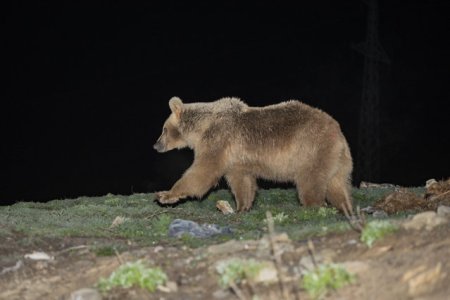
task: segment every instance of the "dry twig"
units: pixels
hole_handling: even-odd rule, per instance
[[[121,266],[122,265],[125,263],[123,259],[120,254],[114,246],[114,251],[119,262]]]
[[[357,211],[356,216],[352,209],[349,211],[345,205],[342,205],[343,211],[346,218],[352,228],[356,231],[360,233],[362,232],[366,224],[366,220],[364,215],[361,211],[359,206],[357,206]]]
[[[316,268],[318,267],[317,262],[315,256],[315,248],[313,243],[311,239],[308,239],[307,246],[308,244],[308,251],[311,258],[312,262],[314,266],[314,268]]]
[[[283,299],[287,300],[291,298],[290,297],[287,289],[284,283],[282,268],[281,254],[280,251],[277,251],[277,246],[275,241],[274,224],[273,218],[271,212],[267,210],[266,214],[268,227],[269,237],[276,269],[277,270],[278,280],[280,288],[281,294],[283,295]]]
[[[449,191],[447,191],[437,195],[433,195],[429,198],[433,201],[437,199],[440,198],[445,195],[450,193],[450,189]]]

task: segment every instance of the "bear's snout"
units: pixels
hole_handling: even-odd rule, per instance
[[[153,147],[156,151],[162,153],[160,152],[164,152],[165,148],[163,144],[159,141],[157,142],[153,145]]]

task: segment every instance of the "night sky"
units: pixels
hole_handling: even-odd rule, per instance
[[[150,192],[168,189],[192,162],[192,151],[185,150],[159,154],[152,148],[169,113],[168,100],[173,96],[179,96],[186,102],[211,101],[227,96],[236,96],[255,107],[292,99],[298,99],[324,110],[339,121],[356,159],[359,105],[361,96],[364,57],[351,46],[365,40],[367,6],[361,1],[295,1],[295,6],[273,1],[259,1],[253,5],[231,0],[223,2],[208,1],[201,5],[188,1],[103,2],[91,1],[86,5],[76,1],[13,1],[3,12],[3,56],[5,80],[0,107],[1,140],[0,153],[0,205],[19,201],[37,201],[112,193]],[[381,133],[381,181],[409,186],[422,185],[429,178],[440,179],[450,177],[450,2],[445,0],[397,1],[381,0],[379,25],[380,40],[392,63],[380,66]]]

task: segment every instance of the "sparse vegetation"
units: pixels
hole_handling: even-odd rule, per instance
[[[219,279],[219,283],[222,287],[227,288],[235,284],[239,284],[244,280],[252,280],[265,267],[264,263],[251,259],[246,260],[242,259],[234,258],[229,260],[221,262],[217,265],[216,269],[220,276]]]
[[[355,277],[342,267],[338,265],[334,264],[322,264],[316,268],[307,272],[303,277],[301,283],[301,287],[304,288],[313,299],[319,299],[325,296],[328,291],[338,289],[354,281]]]
[[[307,298],[307,293],[317,299],[351,281],[355,278],[334,265],[321,265],[341,260],[361,279],[358,284],[339,291],[339,295],[347,299],[355,290],[364,297],[380,292],[383,299],[391,299],[387,291],[379,291],[378,286],[369,284],[381,278],[389,283],[389,289],[396,289],[395,282],[399,272],[388,276],[385,272],[400,253],[408,259],[398,268],[407,273],[419,257],[425,267],[432,267],[438,262],[449,268],[439,257],[445,257],[445,248],[432,246],[437,239],[448,241],[448,227],[442,226],[431,232],[422,233],[421,239],[428,240],[418,246],[412,242],[417,236],[398,233],[398,239],[388,239],[391,251],[383,252],[375,258],[376,264],[368,263],[364,248],[358,247],[357,238],[371,247],[378,247],[376,241],[395,230],[395,225],[408,216],[403,212],[385,216],[383,221],[377,221],[371,216],[365,216],[357,204],[371,205],[386,193],[386,188],[354,190],[356,212],[348,212],[346,217],[331,207],[307,208],[300,206],[294,189],[259,190],[254,207],[247,213],[224,215],[215,208],[216,200],[225,200],[235,205],[229,190],[219,190],[210,194],[203,201],[189,200],[174,207],[162,207],[155,203],[153,194],[137,194],[129,196],[114,195],[66,200],[56,200],[45,203],[20,203],[10,206],[0,207],[0,239],[7,242],[0,244],[0,271],[7,285],[4,291],[0,291],[0,297],[23,299],[36,292],[41,299],[50,289],[56,297],[62,297],[82,285],[95,285],[113,299],[160,297],[174,298],[191,297],[208,298],[215,292],[226,299],[233,296],[242,299],[293,299],[295,290],[301,299]],[[233,233],[204,239],[185,234],[179,238],[169,238],[168,233],[169,224],[176,218],[231,227]],[[50,264],[35,264],[23,257],[35,251],[43,251],[56,259]],[[215,264],[218,277],[211,276],[211,263]],[[99,280],[107,268],[112,276]],[[437,282],[434,290],[446,295]],[[437,251],[437,256],[422,256],[431,251]],[[113,272],[112,267],[119,262],[123,265]],[[155,264],[164,267],[164,271],[158,268],[149,268]],[[65,278],[78,278],[72,282],[64,282]],[[174,277],[175,281],[167,281],[167,274]],[[121,262],[138,260],[142,261],[126,264]],[[267,210],[271,212],[273,217],[266,215]],[[270,235],[262,239],[269,229]],[[148,291],[156,291],[151,296]],[[306,267],[311,271],[304,273]],[[327,234],[345,232],[345,234]]]
[[[361,238],[360,236],[361,241],[365,243],[368,247],[372,247],[373,243],[378,240],[381,239],[388,234],[393,233],[398,227],[388,221],[373,220],[375,221],[368,222],[361,233]]]
[[[120,266],[117,270],[112,273],[109,278],[101,278],[99,281],[97,286],[101,292],[105,292],[117,287],[122,288],[130,288],[134,286],[145,289],[153,293],[159,285],[163,285],[167,280],[167,275],[159,268],[149,268],[141,261],[137,261],[135,262],[130,262]]]
[[[83,197],[67,200],[55,200],[44,203],[23,202],[10,206],[0,207],[0,224],[3,231],[13,228],[27,235],[54,237],[113,237],[129,239],[144,245],[154,244],[163,239],[167,243],[176,244],[183,243],[191,247],[196,247],[233,238],[242,239],[258,239],[264,234],[266,225],[265,220],[265,211],[271,211],[274,217],[275,226],[278,231],[284,231],[293,239],[304,239],[312,236],[344,231],[350,228],[345,218],[334,208],[325,207],[317,208],[305,208],[300,206],[295,189],[273,189],[259,191],[252,210],[244,214],[223,215],[215,207],[215,201],[224,199],[234,205],[234,201],[231,194],[228,190],[219,190],[212,193],[203,201],[190,200],[173,208],[164,208],[155,203],[153,194],[138,194],[126,196],[108,194],[102,197]],[[227,225],[234,229],[234,235],[217,237],[201,240],[195,238],[175,239],[169,239],[167,236],[169,223],[176,218],[187,219],[202,223],[214,223],[222,226]],[[382,193],[374,189],[373,194],[365,191],[355,190],[354,194],[359,202],[376,201]],[[111,226],[117,216],[122,216],[126,221],[117,226]]]
[[[172,221],[172,218],[167,214],[161,214],[160,216],[154,219],[151,223],[151,232],[153,236],[158,237],[166,237],[167,235],[169,226]]]

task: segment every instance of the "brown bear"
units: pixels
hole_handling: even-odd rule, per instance
[[[179,97],[172,97],[169,102],[171,114],[164,124],[162,133],[154,147],[159,152],[165,152],[177,148],[189,147],[194,150],[195,157],[192,165],[174,185],[171,190],[156,193],[157,200],[163,204],[174,203],[185,197],[202,197],[212,187],[216,185],[221,177],[225,177],[234,195],[237,211],[246,211],[251,208],[257,189],[256,179],[260,178],[280,182],[292,182],[296,185],[301,202],[306,206],[325,206],[325,200],[340,210],[344,208],[351,209],[350,191],[351,185],[352,159],[348,145],[338,123],[331,116],[320,110],[307,105],[299,101],[293,100],[263,107],[251,107],[236,98],[224,98],[210,103],[183,103]]]

